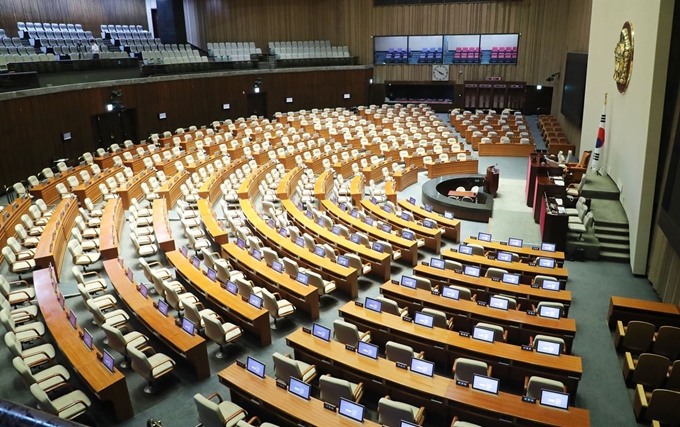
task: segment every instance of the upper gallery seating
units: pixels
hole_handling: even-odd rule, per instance
[[[48,42],[55,44],[59,41],[63,41],[71,45],[75,45],[79,42],[86,45],[93,37],[92,31],[84,31],[81,24],[65,24],[47,23],[17,22],[19,38],[29,40],[30,46],[39,47]]]
[[[220,62],[245,61],[250,61],[250,54],[260,54],[262,53],[261,49],[256,47],[254,42],[215,42],[207,44],[209,56],[213,57],[215,61]]]
[[[395,48],[390,48],[385,58],[385,63],[408,63],[408,51],[401,48],[393,49]]]
[[[314,41],[269,42],[269,54],[276,54],[277,59],[297,59],[320,58],[349,58],[350,54],[347,46],[331,46],[330,41],[321,41],[318,40]]]
[[[441,63],[443,58],[442,55],[442,47],[436,48],[425,48],[420,51],[418,59],[418,63]]]
[[[109,24],[109,25],[100,25],[101,33],[101,37],[104,39],[110,39],[114,41],[118,39],[146,39],[153,40],[153,35],[148,31],[143,29],[142,25],[117,25]]]
[[[492,47],[490,59],[489,63],[502,63],[517,62],[517,46],[507,47],[502,46],[500,47]]]
[[[461,46],[455,48],[453,55],[453,63],[475,63],[479,62],[480,52],[480,46],[472,47],[459,47]]]

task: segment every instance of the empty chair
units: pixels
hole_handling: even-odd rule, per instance
[[[564,393],[567,391],[565,386],[562,382],[537,376],[525,377],[524,391],[524,395],[534,398],[538,400],[541,396],[541,391],[544,389],[557,392]]]
[[[484,362],[467,358],[460,357],[455,360],[452,370],[453,379],[465,381],[471,384],[472,383],[474,374],[486,376],[491,376],[492,368]]]
[[[485,328],[483,329],[491,330],[494,334],[494,341],[498,341],[505,342],[507,341],[507,332],[502,326],[492,324],[488,323],[480,322],[476,324],[476,327]]]
[[[18,275],[19,279],[21,279],[21,274],[27,272],[32,271],[35,267],[35,261],[32,259],[22,260],[18,260],[15,255],[13,251],[10,247],[6,246],[2,248],[2,254],[5,260],[9,265],[9,271]]]
[[[672,360],[677,359],[680,354],[680,328],[672,326],[661,326],[655,336],[651,352],[657,354],[665,356]]]
[[[144,393],[153,393],[155,389],[153,382],[159,378],[170,373],[174,369],[175,363],[171,358],[161,353],[156,353],[154,349],[149,346],[143,347],[139,349],[132,345],[128,345],[127,350],[132,362],[132,369],[138,374],[148,381],[148,385],[144,389]],[[152,352],[149,358],[145,352]]]
[[[454,416],[453,420],[452,421],[451,427],[482,427],[482,426],[468,422],[462,421],[459,420],[457,416]]]
[[[39,238],[34,236],[29,236],[26,230],[22,224],[17,224],[15,227],[15,231],[17,235],[22,246],[29,248],[32,248],[38,245],[39,241]]]
[[[39,367],[44,364],[52,362],[55,356],[55,350],[53,346],[47,343],[45,344],[35,345],[24,349],[21,343],[13,332],[7,332],[4,336],[4,342],[14,357],[21,357],[29,367]]]
[[[631,321],[624,327],[622,322],[618,320],[615,332],[614,342],[617,349],[624,350],[639,354],[645,352],[651,347],[655,332],[655,326],[651,323],[640,321]]]
[[[262,288],[254,285],[253,282],[249,280],[244,277],[234,277],[234,282],[237,286],[239,294],[245,297],[249,297],[249,295],[253,294],[259,297],[262,297]]]
[[[657,389],[651,392],[646,392],[642,386],[637,386],[634,402],[634,414],[638,422],[653,420],[664,424],[676,426],[680,423],[680,411],[677,410],[680,405],[680,392],[664,389]]]
[[[335,378],[328,374],[319,377],[320,400],[329,403],[338,407],[341,397],[358,403],[363,395],[363,383],[356,384],[343,379]]]
[[[76,279],[78,283],[84,287],[88,294],[93,295],[102,292],[106,291],[107,284],[105,280],[96,272],[81,272],[76,265],[72,269],[72,273]],[[86,277],[91,277],[96,275],[96,278],[87,280]]]
[[[55,365],[45,369],[33,372],[31,368],[21,357],[16,357],[11,361],[15,369],[19,374],[27,387],[37,383],[41,389],[46,392],[50,392],[66,384],[70,378],[70,374],[63,365]]]
[[[35,321],[29,323],[25,322],[18,324],[14,316],[11,316],[9,309],[5,308],[0,311],[0,323],[2,323],[7,332],[13,332],[19,342],[23,343],[33,341],[41,338],[45,333],[45,327],[43,323]]]
[[[12,317],[14,321],[18,324],[22,324],[29,321],[36,320],[38,312],[38,307],[32,304],[28,305],[18,306],[17,308],[13,308],[6,297],[0,292],[0,309],[7,312],[8,316]]]
[[[7,246],[11,249],[15,256],[18,261],[31,260],[35,257],[35,249],[23,249],[20,243],[13,237],[9,237],[7,240]]]
[[[130,358],[127,348],[129,346],[136,348],[140,348],[146,345],[148,341],[148,337],[137,331],[129,331],[125,334],[122,333],[120,328],[115,327],[107,323],[105,323],[100,326],[105,333],[108,341],[108,345],[125,358],[120,364],[121,368],[127,368]]]
[[[4,276],[0,275],[0,291],[11,306],[15,306],[23,304],[34,299],[35,297],[35,291],[29,284],[29,283],[23,280],[8,282]]]
[[[666,381],[665,388],[673,390],[680,391],[680,360],[676,360],[673,364],[668,374],[668,377]]]
[[[100,327],[105,324],[115,327],[122,327],[129,319],[129,315],[124,310],[120,309],[104,312],[101,309],[101,308],[90,299],[86,301],[86,308],[92,313],[94,322]]]
[[[471,247],[473,255],[485,255],[485,251],[483,246],[475,244],[467,244],[467,246]]]
[[[442,311],[434,309],[428,308],[423,308],[421,311],[422,313],[431,315],[434,317],[434,321],[433,325],[436,327],[444,328],[449,330],[453,328],[453,317],[449,318],[446,317],[446,313]]]
[[[666,379],[667,372],[670,366],[670,360],[664,356],[648,353],[644,353],[635,358],[630,352],[626,352],[623,368],[623,372],[624,378],[629,385],[642,385],[645,389],[650,390],[661,387]]]
[[[32,384],[30,388],[31,393],[38,402],[38,408],[43,411],[67,420],[73,419],[85,413],[92,403],[85,393],[79,390],[73,390],[52,400],[39,384]],[[65,382],[63,385],[67,385]]]
[[[287,300],[281,298],[278,292],[271,293],[266,289],[262,288],[262,292],[263,304],[276,323],[278,319],[287,317],[295,312],[295,306]]]
[[[334,332],[334,336],[336,340],[344,344],[356,347],[359,341],[370,343],[371,340],[370,331],[360,333],[355,325],[340,319],[338,319],[333,322]]]
[[[387,313],[399,316],[403,318],[408,315],[408,307],[400,308],[396,301],[380,296],[374,298],[381,302],[381,311]]]
[[[242,422],[247,416],[247,412],[236,404],[230,401],[224,401],[218,393],[214,393],[207,397],[198,393],[194,395],[194,402],[196,406],[198,414],[198,420],[200,424],[205,427],[228,427],[243,426]],[[215,398],[219,399],[217,403],[211,400]]]
[[[554,281],[558,281],[557,277],[542,275],[536,275],[533,280],[533,284],[539,287],[542,287],[543,283],[545,280]]]
[[[399,427],[402,420],[413,424],[420,425],[424,422],[425,416],[424,412],[426,408],[413,406],[406,403],[391,400],[389,396],[380,399],[378,403],[378,423],[390,427]]]
[[[275,378],[283,381],[287,384],[291,383],[289,378],[293,377],[309,384],[317,375],[316,366],[308,364],[304,362],[292,359],[289,354],[282,354],[278,352],[273,353],[274,371]]]
[[[412,358],[423,359],[424,355],[423,351],[417,353],[409,346],[392,341],[388,341],[385,345],[385,351],[386,359],[391,361],[405,363],[403,364],[410,365]]]
[[[485,277],[492,278],[502,279],[504,274],[509,274],[508,270],[498,268],[490,267],[489,267],[485,273]]]
[[[309,285],[317,287],[318,289],[319,296],[326,295],[332,292],[336,289],[335,281],[333,280],[330,281],[323,279],[321,275],[314,271],[309,270],[305,272],[308,277],[309,281],[308,280]]]
[[[91,252],[85,253],[77,240],[71,240],[68,244],[68,249],[72,257],[72,261],[75,265],[82,266],[84,271],[87,266],[97,262],[100,258],[101,254],[98,252]]]
[[[205,327],[205,335],[219,345],[219,351],[214,355],[218,358],[222,358],[225,357],[224,346],[241,337],[242,331],[240,327],[229,322],[225,322],[219,315],[206,315],[202,316]],[[185,305],[189,306],[189,302]]]

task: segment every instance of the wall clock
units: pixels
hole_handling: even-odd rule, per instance
[[[633,65],[634,45],[634,33],[632,25],[629,21],[626,21],[621,30],[619,39],[614,51],[614,73],[613,77],[617,85],[618,91],[621,93],[625,93],[631,78]]]
[[[449,65],[444,65],[438,64],[432,66],[432,81],[449,81]]]

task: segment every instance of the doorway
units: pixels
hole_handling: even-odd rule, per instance
[[[135,144],[137,141],[137,114],[136,109],[124,109],[126,110],[95,115],[91,117],[92,124],[93,140],[96,141],[101,148],[108,148],[112,143],[121,144],[126,140],[132,140]]]
[[[249,116],[253,115],[267,117],[267,100],[266,93],[248,93],[247,96],[247,115]]]

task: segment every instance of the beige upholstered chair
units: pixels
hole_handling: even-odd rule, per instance
[[[388,341],[385,345],[385,351],[386,359],[391,361],[400,362],[405,364],[410,365],[411,361],[411,358],[423,359],[424,355],[423,351],[417,353],[409,346],[392,341]]]
[[[38,402],[38,408],[46,412],[68,420],[75,418],[85,413],[91,404],[89,398],[82,391],[70,389],[71,391],[53,400],[46,393],[39,384],[33,384],[30,388],[31,393]],[[60,388],[64,386],[71,387],[65,382]]]
[[[358,403],[363,395],[363,383],[356,384],[346,380],[332,377],[329,373],[319,377],[320,400],[329,403],[338,407],[341,397]]]
[[[209,314],[205,316],[202,316],[205,327],[205,335],[219,345],[219,351],[214,355],[218,358],[225,358],[224,346],[234,341],[243,335],[240,327],[229,322],[225,322],[222,318],[215,314],[214,315]]]
[[[144,388],[144,392],[148,394],[153,393],[155,389],[153,382],[159,378],[170,373],[174,369],[175,363],[171,358],[161,353],[156,353],[154,349],[148,346],[144,347],[138,349],[132,345],[128,345],[127,349],[132,361],[132,369],[138,374],[148,381],[148,385]],[[151,355],[149,358],[145,353],[151,351]]]
[[[120,363],[121,368],[127,368],[130,358],[127,348],[128,346],[132,346],[136,348],[140,348],[146,345],[148,341],[148,337],[137,331],[126,331],[127,333],[123,334],[121,329],[105,322],[100,328],[104,331],[108,341],[109,346],[124,357],[124,360]]]
[[[359,341],[368,342],[369,344],[371,340],[370,331],[360,333],[355,325],[340,319],[338,319],[333,322],[335,339],[344,344],[356,347]]]
[[[304,362],[292,359],[289,354],[282,354],[276,351],[273,355],[275,377],[289,384],[291,376],[309,384],[317,375],[316,366],[308,364]]]
[[[287,317],[293,314],[296,309],[294,305],[287,300],[281,298],[277,292],[271,293],[266,289],[262,287],[262,295],[264,307],[267,309],[274,320],[274,324],[276,324],[278,319]]]
[[[456,380],[460,380],[472,383],[474,374],[486,376],[491,376],[492,369],[487,363],[467,358],[460,357],[455,360],[452,370],[453,378]]]
[[[421,426],[425,418],[424,407],[419,408],[405,403],[391,400],[389,396],[380,399],[378,403],[378,423],[392,427],[398,427],[402,420]]]
[[[232,427],[236,426],[247,417],[247,412],[237,405],[230,401],[224,401],[218,393],[214,393],[206,398],[200,394],[193,395],[197,410],[199,423],[204,427]],[[211,400],[216,397],[218,400],[217,404]]]

